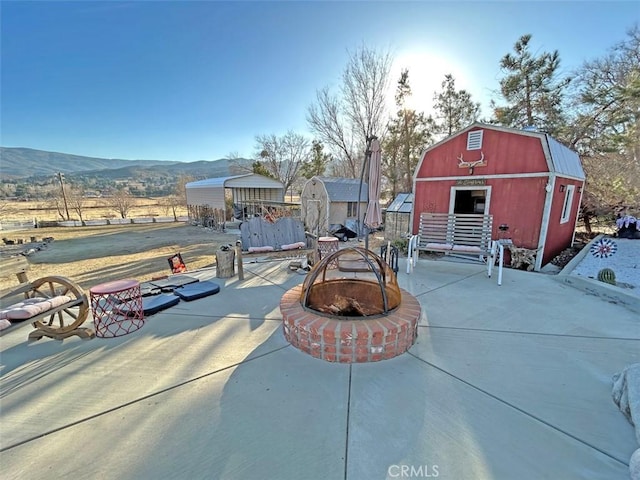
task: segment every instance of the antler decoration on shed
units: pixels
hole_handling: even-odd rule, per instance
[[[484,155],[482,151],[481,153],[481,157],[479,160],[468,162],[469,161],[464,161],[463,156],[463,154],[456,158],[459,160],[459,165],[458,163],[459,168],[467,168],[472,169],[477,166],[486,166],[486,162],[484,160]]]

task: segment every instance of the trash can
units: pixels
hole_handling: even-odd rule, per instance
[[[216,265],[217,263],[216,274],[217,278],[229,278],[235,276],[235,252],[233,248],[230,248],[225,250],[219,249],[216,253]]]

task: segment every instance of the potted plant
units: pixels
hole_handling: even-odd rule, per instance
[[[640,239],[640,221],[635,217],[628,214],[619,216],[616,220],[617,234],[617,238]]]

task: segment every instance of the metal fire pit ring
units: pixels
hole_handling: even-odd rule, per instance
[[[398,287],[394,272],[381,258],[371,251],[356,247],[342,250],[322,259],[307,276],[302,284],[287,291],[281,299],[280,308],[283,318],[283,332],[285,337],[293,346],[310,355],[330,362],[353,363],[372,362],[395,357],[407,351],[415,342],[417,335],[417,324],[421,314],[420,304],[414,296]]]

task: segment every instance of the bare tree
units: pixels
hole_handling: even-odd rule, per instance
[[[241,174],[252,173],[252,169],[251,164],[246,161],[243,157],[241,157],[237,151],[233,151],[228,153],[225,157],[229,162],[229,171],[231,175]]]
[[[61,190],[61,195],[62,203],[64,207],[64,215],[62,215],[63,219],[70,220],[68,205],[65,188],[64,179],[64,173],[59,172],[55,174],[60,184]],[[60,214],[60,209],[58,209],[58,210]]]
[[[302,135],[289,130],[284,136],[278,136],[274,134],[268,135],[260,135],[256,136],[256,141],[257,159],[265,169],[284,185],[285,193],[289,189],[295,180],[302,164],[310,158],[309,141]]]
[[[54,195],[53,198],[53,202],[56,208],[56,212],[62,222],[63,221],[68,220],[66,213],[65,206],[61,195]]]
[[[349,55],[349,59],[343,73],[339,94],[335,95],[326,87],[316,92],[316,102],[308,108],[307,119],[310,128],[327,147],[337,162],[333,172],[354,178],[359,176],[368,138],[375,135],[382,139],[387,119],[385,104],[389,85],[389,73],[393,57],[388,53],[380,53],[364,46]]]
[[[85,190],[83,186],[79,185],[71,184],[67,184],[67,194],[66,192],[67,202],[68,206],[77,214],[82,225],[84,225],[84,211],[86,204]]]
[[[12,216],[18,212],[21,211],[17,208],[11,203],[3,201],[4,202],[0,202],[0,219],[3,218],[9,219]]]
[[[180,175],[176,181],[173,191],[173,193],[165,198],[165,205],[170,209],[176,222],[178,218],[177,212],[179,207],[182,206],[186,208],[187,204],[186,191],[186,184],[194,180],[193,178],[187,175]]]
[[[53,203],[57,215],[61,221],[66,221],[71,220],[70,210],[74,210],[72,199],[78,195],[82,195],[82,192],[78,193],[75,192],[75,188],[82,188],[69,183],[64,183],[64,187],[62,187],[63,183],[64,175],[60,174],[56,174],[53,184],[47,185],[40,189],[40,193],[46,197],[49,201],[48,204]]]
[[[121,187],[114,192],[112,196],[107,201],[110,207],[118,213],[122,219],[127,218],[130,211],[135,205],[135,198],[126,189]]]
[[[632,158],[628,153],[605,153],[594,156],[586,156],[582,157],[584,168],[587,173],[587,181],[581,208],[582,217],[587,232],[591,234],[591,223],[593,218],[602,217],[613,217],[614,213],[629,208],[635,213],[640,213],[640,187],[637,180],[640,175],[640,162]]]

